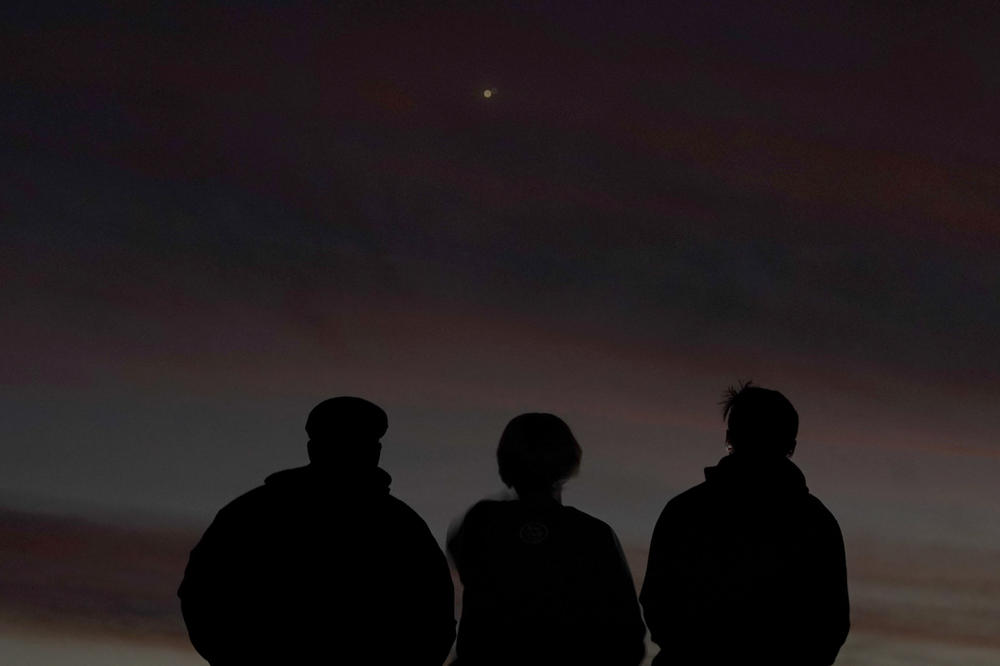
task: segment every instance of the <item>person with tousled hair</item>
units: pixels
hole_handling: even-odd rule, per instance
[[[473,506],[449,536],[447,547],[465,587],[457,643],[457,664],[464,666],[550,666],[564,664],[600,664],[604,666],[635,666],[643,659],[645,631],[631,575],[615,533],[607,524],[561,502],[562,485],[580,469],[581,449],[566,423],[552,414],[530,413],[517,416],[505,427],[496,452],[501,480],[516,492],[516,500],[484,500]]]
[[[790,459],[795,450],[799,421],[797,411],[783,394],[747,383],[728,389],[723,404],[728,454],[717,466],[704,469],[706,481],[669,500],[655,526],[640,600],[653,642],[661,647],[653,666],[709,666],[735,664],[767,664],[773,666],[828,666],[833,663],[849,631],[849,606],[844,546],[840,529],[832,513],[808,491],[803,474]]]
[[[192,552],[178,594],[192,645],[213,666],[347,664],[440,666],[447,658],[455,635],[454,590],[446,558],[424,521],[404,503],[388,494],[391,477],[378,466],[382,437],[389,426],[384,410],[361,398],[342,396],[320,402],[306,420],[308,465],[271,474],[263,484],[222,507]]]

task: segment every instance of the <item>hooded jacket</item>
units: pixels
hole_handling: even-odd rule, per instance
[[[662,649],[653,662],[657,666],[677,665],[764,663],[775,665],[826,666],[833,663],[850,627],[844,544],[836,519],[817,498],[809,493],[801,470],[785,457],[757,459],[733,454],[705,470],[706,481],[673,498],[665,507],[654,529],[646,575],[640,598],[651,637]]]
[[[344,474],[313,465],[273,473],[263,484],[224,506],[193,550],[178,595],[193,646],[213,666],[236,664],[416,664],[438,666],[445,660],[454,637],[454,593],[447,561],[423,520],[403,502],[389,495],[390,476],[378,467]]]

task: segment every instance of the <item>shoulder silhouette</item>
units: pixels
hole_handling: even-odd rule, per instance
[[[388,418],[378,406],[359,398],[341,397],[323,401],[312,410],[307,421],[309,465],[272,474],[262,484],[222,508],[193,551],[178,593],[190,638],[196,650],[213,666],[236,664],[310,664],[319,663],[414,664],[439,666],[446,659],[455,635],[453,586],[445,557],[423,520],[403,502],[389,495],[390,476],[377,466]]]
[[[472,507],[450,537],[447,545],[464,584],[463,605],[457,644],[458,663],[462,666],[589,664],[634,666],[643,658],[645,633],[631,575],[614,532],[606,523],[561,503],[561,485],[578,470],[582,450],[564,421],[550,414],[525,414],[514,418],[503,432],[497,453],[501,479],[516,491],[517,499],[481,502]]]
[[[722,414],[727,421],[726,440],[731,453],[716,466],[705,469],[705,481],[669,501],[654,528],[646,576],[640,597],[652,640],[662,648],[653,664],[699,664],[764,663],[779,666],[827,666],[833,663],[850,627],[844,548],[840,529],[832,514],[808,491],[802,471],[789,459],[796,446],[798,414],[783,394],[747,384],[728,391]]]

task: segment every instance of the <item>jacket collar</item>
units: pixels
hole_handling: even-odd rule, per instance
[[[319,466],[312,463],[305,466],[280,471],[267,476],[264,484],[271,487],[282,487],[297,486],[303,489],[320,489],[333,493],[357,493],[381,495],[388,494],[392,478],[386,471],[379,467],[360,470],[348,470]]]
[[[743,456],[734,453],[721,459],[717,466],[705,468],[706,481],[714,486],[765,494],[787,494],[808,492],[804,476],[800,469],[787,457],[772,457],[762,458],[754,456]]]

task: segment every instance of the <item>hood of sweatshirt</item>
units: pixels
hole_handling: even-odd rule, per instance
[[[721,459],[717,466],[705,468],[705,478],[710,485],[721,490],[742,495],[762,496],[783,496],[809,493],[803,473],[788,457],[771,457],[765,458],[732,454]]]
[[[265,486],[276,489],[297,489],[304,492],[315,491],[339,494],[388,495],[392,478],[383,468],[375,467],[360,470],[332,468],[310,464],[305,466],[279,471],[266,477]]]

